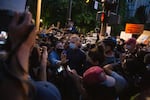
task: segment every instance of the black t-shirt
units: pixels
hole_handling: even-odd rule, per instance
[[[84,67],[85,69],[86,60],[86,56],[84,52],[79,49],[73,50],[74,49],[69,49],[67,52],[67,59],[69,60],[68,63],[68,64],[71,69],[75,69],[76,70],[78,74],[82,75],[83,73]]]

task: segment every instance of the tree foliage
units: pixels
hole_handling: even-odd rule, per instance
[[[51,26],[49,25],[53,24],[57,25],[56,24],[58,21],[61,22],[61,26],[65,26],[65,24],[67,21],[68,12],[69,0],[42,0],[41,19],[42,18],[44,22],[45,27],[46,26]],[[95,17],[96,19],[96,10],[94,10],[93,5],[93,0],[92,0],[87,4],[86,5],[85,0],[73,0],[72,7],[72,19],[75,23],[75,25],[82,29],[83,28],[87,30],[88,31],[95,28],[96,22]],[[34,19],[36,15],[36,6],[37,0],[29,0],[28,4],[30,7],[30,11],[33,13]]]

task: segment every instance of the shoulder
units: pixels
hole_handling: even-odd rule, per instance
[[[86,55],[85,51],[84,51],[81,49],[79,49],[79,52],[84,55]]]
[[[34,100],[51,100],[49,99],[54,100],[61,100],[61,96],[58,90],[52,83],[49,82],[45,82],[41,81],[39,82],[35,82],[34,84],[36,88],[36,93],[37,93],[35,98],[37,98]]]
[[[56,51],[50,51],[52,52],[48,55],[52,56],[57,55]]]

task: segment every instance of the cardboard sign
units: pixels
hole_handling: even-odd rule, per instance
[[[144,31],[143,34],[141,34],[137,40],[138,43],[148,44],[150,37],[150,31]]]
[[[132,38],[132,34],[128,34],[123,31],[121,31],[120,36],[120,38],[126,41],[130,38]]]
[[[106,31],[106,33],[109,35],[107,36],[111,36],[111,26],[107,26]]]
[[[127,23],[126,26],[125,31],[126,33],[135,34],[139,34],[143,33],[144,27],[144,25],[142,24],[131,24]]]

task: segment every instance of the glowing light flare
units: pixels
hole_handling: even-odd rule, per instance
[[[86,0],[86,3],[89,3],[90,0]]]

